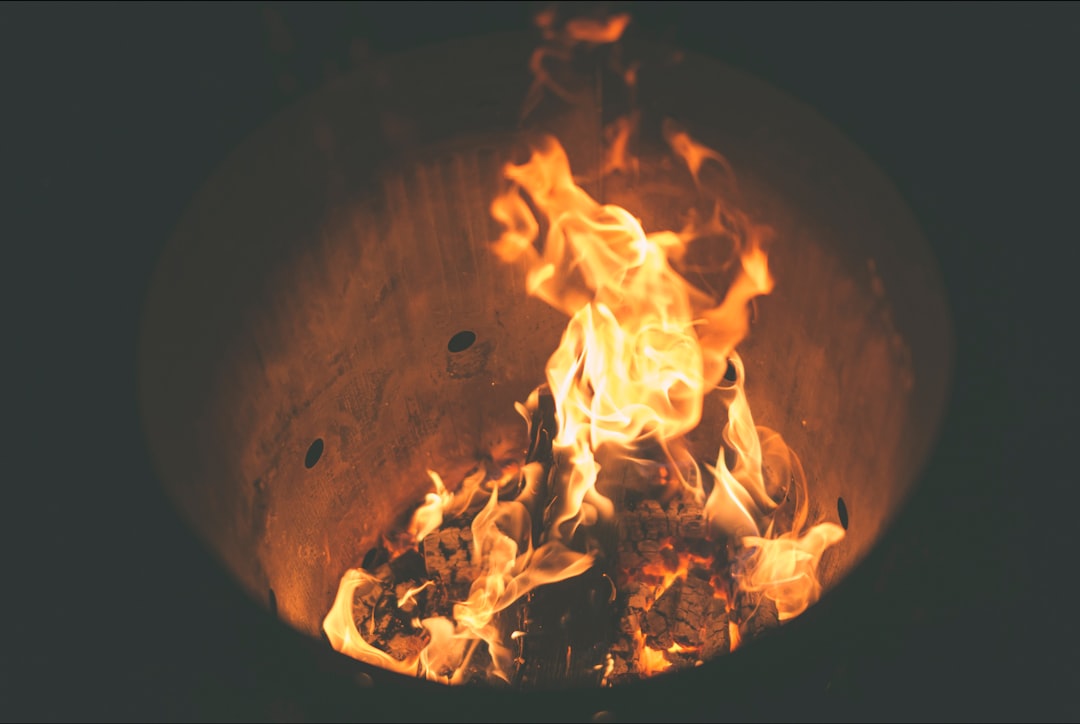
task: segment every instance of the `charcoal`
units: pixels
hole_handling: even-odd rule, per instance
[[[426,577],[438,580],[449,599],[462,600],[468,596],[468,592],[479,571],[472,565],[471,551],[472,531],[467,527],[444,526],[441,530],[428,536],[421,544],[422,557],[426,567]]]
[[[685,579],[678,579],[659,597],[646,614],[642,631],[646,637],[646,643],[656,649],[666,650],[675,643],[682,647],[695,650],[703,645],[707,628],[715,615],[722,612],[714,602],[712,587],[707,581],[695,576],[689,576]]]
[[[644,500],[635,511],[640,522],[643,538],[648,541],[659,541],[671,535],[673,522],[677,523],[677,517],[673,516],[669,517],[668,512],[664,510],[656,500]]]
[[[396,558],[392,559],[389,563],[394,581],[416,580],[424,577],[425,573],[425,562],[423,556],[416,550],[408,550]]]
[[[707,660],[719,655],[729,653],[730,649],[729,617],[726,608],[726,602],[721,599],[714,598],[709,602],[710,610],[706,618],[705,625],[702,631],[702,638],[701,659]]]

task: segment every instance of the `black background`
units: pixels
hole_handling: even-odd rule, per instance
[[[1077,234],[1067,215],[1075,203],[1076,6],[1056,5],[640,4],[635,18],[689,48],[709,52],[786,90],[832,121],[877,162],[912,206],[940,262],[956,326],[958,355],[950,413],[917,495],[866,565],[843,585],[850,601],[820,616],[829,637],[814,650],[794,651],[804,675],[769,682],[725,681],[694,691],[674,685],[597,701],[578,691],[533,701],[528,710],[492,712],[482,692],[437,711],[426,694],[404,696],[393,687],[351,688],[315,666],[298,639],[245,599],[177,519],[157,487],[139,430],[135,393],[135,342],[141,304],[156,256],[193,193],[236,144],[279,110],[320,85],[334,65],[344,71],[363,44],[374,57],[448,37],[527,28],[533,5],[493,3],[88,5],[59,4],[0,7],[3,70],[4,262],[8,411],[3,634],[0,717],[36,719],[453,719],[566,717],[583,721],[603,707],[621,720],[656,716],[670,706],[672,719],[1064,719],[1080,718],[1075,602],[1073,402],[1057,345],[1074,335],[1071,270]]]

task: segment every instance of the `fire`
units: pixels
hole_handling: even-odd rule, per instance
[[[733,651],[737,650],[741,644],[741,637],[738,625],[733,621],[729,621],[728,626],[728,631],[730,642],[730,650]]]
[[[817,566],[825,549],[839,541],[845,533],[838,524],[823,523],[813,527],[802,537],[787,532],[774,540],[751,535],[743,538],[742,545],[753,551],[746,576],[742,583],[744,589],[750,591],[763,591],[768,597],[776,602],[780,620],[792,618],[803,612],[820,594],[820,584],[816,575]]]
[[[654,596],[658,597],[678,580],[684,580],[693,566],[703,570],[710,570],[715,562],[712,556],[701,556],[688,551],[676,551],[672,541],[668,540],[663,542],[661,550],[662,554],[669,554],[664,556],[665,562],[657,563],[649,563],[643,566],[641,570],[642,577],[648,580],[659,580]],[[667,561],[677,561],[673,565]],[[716,595],[723,595],[718,591]]]
[[[656,674],[670,669],[672,665],[670,660],[666,658],[663,651],[655,649],[646,645],[644,636],[639,633],[636,638],[638,644],[639,668],[639,672],[646,676],[652,676]]]
[[[749,331],[751,302],[774,289],[765,249],[769,229],[752,222],[707,182],[706,170],[716,168],[730,186],[735,176],[726,159],[669,120],[662,125],[662,136],[712,213],[703,221],[692,213],[684,229],[648,232],[630,209],[597,201],[575,180],[567,152],[555,136],[539,135],[526,162],[503,167],[507,187],[491,202],[490,213],[503,230],[491,248],[505,263],[524,269],[527,292],[568,316],[567,326],[545,369],[546,385],[554,404],[553,465],[532,461],[492,479],[486,469],[467,476],[452,493],[436,471],[428,471],[434,488],[419,506],[393,554],[415,549],[438,536],[446,521],[470,518],[468,552],[459,554],[475,572],[465,597],[453,603],[451,614],[419,620],[426,641],[418,653],[398,659],[367,642],[354,621],[355,600],[373,597],[384,581],[362,569],[347,570],[323,627],[334,648],[355,658],[399,672],[461,684],[472,661],[486,650],[488,674],[512,682],[519,649],[530,634],[500,619],[505,612],[541,586],[579,576],[607,555],[593,532],[615,523],[615,503],[598,489],[612,461],[635,461],[649,450],[663,459],[659,483],[675,498],[695,504],[713,551],[726,547],[729,559],[664,539],[659,557],[625,573],[653,586],[639,608],[641,617],[676,583],[700,604],[734,617],[739,596],[761,595],[774,602],[781,621],[798,615],[821,594],[815,572],[824,550],[844,536],[841,527],[826,523],[806,528],[807,495],[801,465],[777,433],[755,425],[745,390],[745,367],[735,348]],[[548,42],[532,56],[534,87],[527,104],[535,105],[537,88],[570,101],[574,94],[551,76],[546,63],[578,45],[614,44],[626,30],[630,17],[573,21],[558,30],[550,13],[536,20]],[[705,244],[716,233],[734,240],[730,279],[723,295],[703,292],[676,270],[692,244]],[[716,394],[728,412],[714,465],[693,460],[681,439],[701,421],[705,396]],[[636,674],[648,676],[671,668],[673,660],[700,660],[703,647],[678,642],[650,645],[639,623],[632,636]],[[598,175],[638,171],[629,149],[639,124],[633,113],[618,118],[608,129],[609,144]],[[796,508],[791,531],[775,531],[776,491],[789,488]],[[432,581],[403,586],[396,599],[398,609],[412,611]],[[734,620],[724,620],[719,631],[733,651],[745,638]],[[539,405],[539,387],[518,410],[530,425]],[[610,657],[597,667],[606,682],[614,667]],[[624,69],[627,83],[636,83],[637,65]]]

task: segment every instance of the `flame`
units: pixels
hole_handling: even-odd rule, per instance
[[[527,161],[502,167],[507,186],[492,202],[489,211],[502,230],[491,249],[502,261],[524,268],[526,292],[568,316],[566,329],[544,368],[558,423],[551,442],[555,460],[550,470],[536,461],[508,467],[495,480],[481,467],[451,492],[437,472],[427,471],[434,487],[414,513],[402,545],[415,548],[448,520],[472,515],[470,560],[477,573],[464,600],[455,602],[451,616],[419,620],[428,643],[416,655],[400,661],[364,639],[353,618],[354,600],[374,594],[385,582],[363,569],[347,570],[323,627],[333,647],[361,661],[447,683],[462,683],[475,652],[484,645],[492,661],[487,673],[510,682],[517,659],[511,647],[528,633],[508,625],[499,615],[537,587],[578,576],[596,560],[589,537],[577,534],[614,517],[614,504],[597,487],[609,459],[631,459],[648,447],[666,456],[662,482],[668,493],[684,495],[701,506],[710,538],[735,550],[731,577],[714,569],[714,558],[678,549],[675,541],[665,541],[678,563],[645,564],[638,573],[654,586],[653,601],[695,567],[707,571],[716,597],[732,601],[730,586],[775,600],[781,621],[798,615],[821,594],[816,572],[823,552],[842,538],[844,530],[828,522],[807,528],[806,482],[799,461],[776,432],[755,426],[745,388],[745,367],[735,348],[749,332],[751,303],[774,289],[765,249],[770,231],[741,214],[714,186],[716,166],[727,189],[734,190],[734,173],[725,157],[670,120],[662,124],[662,137],[680,160],[709,214],[690,213],[683,229],[647,232],[638,218],[622,206],[597,202],[576,180],[563,144],[549,134],[537,137]],[[569,21],[559,28],[553,10],[535,17],[545,41],[529,60],[534,82],[523,111],[527,115],[546,90],[572,103],[576,92],[555,78],[549,64],[569,61],[574,47],[617,43],[631,20],[628,15]],[[677,271],[690,246],[719,235],[733,242],[726,289],[702,291]],[[715,390],[727,413],[715,465],[699,464],[680,440],[700,423],[705,396]],[[631,149],[640,121],[636,112],[621,116],[607,127],[607,147],[595,177],[640,171]],[[650,648],[639,630],[632,632],[637,673],[651,675],[672,667],[667,655],[699,653],[673,643],[666,652]],[[796,501],[791,530],[778,534],[773,523],[780,490]],[[624,66],[613,54],[612,64],[632,92],[636,86],[639,64]],[[515,408],[530,425],[539,404],[539,388]],[[400,594],[398,607],[415,606],[417,593],[434,584],[429,580]],[[729,622],[731,650],[741,645],[737,624]],[[500,501],[500,489],[516,480],[514,496]],[[603,675],[605,682],[613,667],[610,656]],[[543,532],[534,541],[534,520]]]
[[[433,581],[429,580],[418,586],[411,587],[397,599],[397,607],[404,609],[414,603],[415,596],[427,588],[433,585]]]
[[[719,164],[730,178],[734,175],[725,157],[716,151],[692,139],[689,134],[671,119],[665,119],[662,125],[662,132],[665,140],[676,154],[685,162],[695,183],[700,187],[701,183],[700,176],[701,168],[708,159]]]
[[[545,372],[554,398],[559,429],[553,444],[573,465],[558,499],[553,534],[571,537],[582,519],[583,500],[603,498],[594,490],[600,472],[595,453],[606,444],[630,453],[639,445],[652,440],[665,447],[698,425],[704,395],[716,387],[730,364],[736,380],[718,390],[728,414],[715,467],[709,467],[715,479],[703,509],[713,535],[754,551],[745,560],[740,585],[747,590],[761,590],[776,602],[782,620],[797,615],[821,593],[815,572],[823,551],[844,535],[838,525],[821,524],[801,533],[806,514],[806,495],[798,499],[794,530],[774,538],[770,518],[778,504],[768,493],[762,465],[763,447],[744,389],[745,368],[735,348],[749,330],[749,302],[774,288],[762,244],[767,232],[728,212],[740,232],[737,271],[721,303],[703,307],[703,296],[672,267],[668,257],[693,240],[693,230],[647,234],[634,216],[619,206],[599,204],[574,182],[566,154],[557,140],[547,136],[536,145],[526,164],[505,166],[504,174],[513,186],[494,200],[491,214],[505,226],[494,250],[505,260],[526,263],[526,290],[571,317]],[[723,157],[670,124],[665,127],[665,137],[700,189],[702,165],[716,161],[730,176],[730,169]],[[685,558],[676,571],[644,569],[663,580],[658,595],[688,571]],[[776,455],[790,453],[780,437],[768,430],[769,449]],[[713,218],[702,229],[723,226],[722,204],[717,198]],[[647,670],[656,669],[658,659],[646,653]],[[687,482],[689,491],[703,497],[703,490]],[[538,246],[536,238],[544,227],[548,230]]]
[[[735,621],[729,620],[728,626],[728,630],[730,645],[730,651],[733,652],[738,649],[741,644],[741,636],[738,625]]]
[[[473,561],[481,567],[481,572],[472,585],[468,599],[454,606],[454,618],[460,628],[460,635],[487,642],[493,661],[494,673],[509,682],[513,655],[502,639],[502,633],[493,621],[495,615],[538,586],[577,576],[593,564],[593,556],[572,551],[556,541],[545,543],[534,551],[531,546],[531,518],[525,506],[516,501],[498,503],[498,491],[494,488],[487,504],[473,521]],[[519,552],[521,540],[525,540],[525,549]]]
[[[415,675],[417,668],[418,658],[400,661],[370,644],[360,633],[353,618],[354,598],[357,594],[364,595],[383,584],[382,580],[362,569],[350,569],[342,576],[334,604],[323,621],[323,629],[331,645],[338,651],[360,661],[401,673]]]
[[[369,643],[359,631],[353,617],[354,600],[358,592],[362,596],[383,585],[383,580],[362,569],[349,569],[342,578],[334,603],[322,626],[332,646],[337,650],[356,659],[401,673],[416,674],[447,683],[460,683],[471,655],[479,641],[485,642],[492,657],[492,673],[509,682],[514,657],[494,619],[497,614],[537,587],[579,575],[593,565],[593,556],[570,550],[557,541],[550,541],[533,550],[530,542],[531,519],[525,507],[517,501],[499,502],[497,485],[491,491],[488,501],[474,519],[471,528],[473,535],[472,562],[482,570],[471,586],[468,598],[454,606],[453,621],[441,616],[425,619],[420,623],[431,639],[417,656],[400,661]],[[397,600],[400,608],[431,582],[409,590]],[[430,474],[438,489],[442,483],[437,474]],[[524,550],[519,546],[522,540],[526,541]]]
[[[646,644],[644,635],[638,632],[635,637],[637,660],[638,664],[637,669],[639,673],[645,676],[652,676],[667,670],[672,666],[671,661],[666,658],[664,651],[652,648]]]
[[[813,526],[802,537],[788,532],[774,539],[751,536],[744,537],[742,542],[745,547],[752,550],[748,571],[742,582],[742,589],[749,591],[761,591],[776,603],[780,621],[787,620],[800,614],[820,596],[821,588],[816,573],[823,551],[843,538],[844,530],[838,525],[826,522]]]
[[[600,172],[601,177],[617,172],[625,173],[638,171],[638,159],[630,153],[630,144],[638,122],[635,116],[621,116],[603,129],[608,142]]]
[[[579,101],[578,94],[557,79],[555,74],[548,67],[553,64],[568,64],[575,48],[579,46],[592,47],[611,45],[620,39],[632,18],[627,14],[617,14],[604,19],[572,18],[561,27],[557,28],[555,11],[549,9],[539,13],[533,18],[545,41],[530,56],[529,68],[534,80],[523,103],[522,116],[527,116],[540,102],[546,90],[570,104]],[[633,79],[633,75],[624,70],[624,74],[628,80]]]
[[[658,598],[678,580],[685,580],[691,568],[697,567],[706,570],[711,569],[715,559],[711,556],[701,556],[689,551],[675,551],[673,543],[670,539],[662,542],[662,550],[667,549],[676,556],[677,562],[673,568],[664,563],[647,563],[641,567],[641,575],[647,579],[658,580],[654,592],[654,600]],[[722,592],[717,591],[716,596],[723,596]]]
[[[436,489],[436,493],[428,493],[425,498],[425,502],[415,512],[409,527],[409,533],[414,543],[419,543],[429,534],[441,526],[443,519],[443,510],[453,501],[453,494],[448,492],[440,476],[435,471],[427,470]]]
[[[586,493],[593,490],[599,471],[594,452],[607,443],[628,451],[648,439],[664,444],[689,432],[699,423],[704,395],[717,385],[748,326],[747,304],[754,296],[771,292],[772,282],[757,233],[748,236],[740,255],[741,269],[720,305],[712,305],[671,266],[668,252],[681,250],[685,242],[672,232],[646,234],[637,218],[619,206],[599,204],[574,182],[567,156],[556,138],[544,137],[525,164],[505,166],[504,175],[514,185],[493,202],[491,212],[505,229],[493,248],[502,259],[527,264],[526,289],[571,317],[562,340],[547,364],[547,382],[555,398],[559,428],[555,444],[572,461],[573,471],[559,513],[559,523],[574,522]],[[744,429],[749,410],[744,399],[735,398],[736,413],[725,432],[742,455],[735,472],[744,478],[738,488],[748,492],[760,508],[768,509],[767,499],[753,482],[757,438]],[[682,154],[695,178],[701,164],[720,155],[701,152],[702,147],[680,131],[673,149]],[[540,252],[534,244],[542,226],[548,227]],[[532,212],[526,196],[543,219],[543,225]],[[731,495],[746,496],[729,485]],[[742,532],[758,532],[755,525]]]

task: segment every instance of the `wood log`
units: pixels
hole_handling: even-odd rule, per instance
[[[736,597],[735,619],[739,626],[740,639],[744,642],[755,638],[771,630],[777,629],[780,625],[775,602],[762,594],[743,592]]]
[[[707,580],[696,575],[689,575],[684,579],[678,579],[658,598],[645,615],[642,630],[646,638],[646,644],[658,650],[666,650],[676,643],[680,647],[697,651],[708,644],[712,655],[720,653],[727,638],[727,617],[723,600],[715,598],[712,587]]]
[[[706,533],[702,507],[696,503],[685,501],[672,501],[666,509],[656,500],[645,500],[640,502],[632,509],[620,513],[617,525],[620,545],[632,549],[642,542],[648,541],[659,544],[670,538],[679,541],[684,545],[692,547],[698,546],[704,542]]]
[[[538,588],[527,598],[527,614],[519,641],[522,645],[518,684],[544,687],[571,684],[595,685],[599,680],[613,642],[618,637],[616,611],[611,599],[611,580],[596,566],[578,576]]]
[[[729,615],[726,609],[726,601],[718,598],[713,598],[710,603],[710,610],[705,623],[702,634],[703,641],[700,658],[706,660],[729,653],[731,649],[729,626]]]

